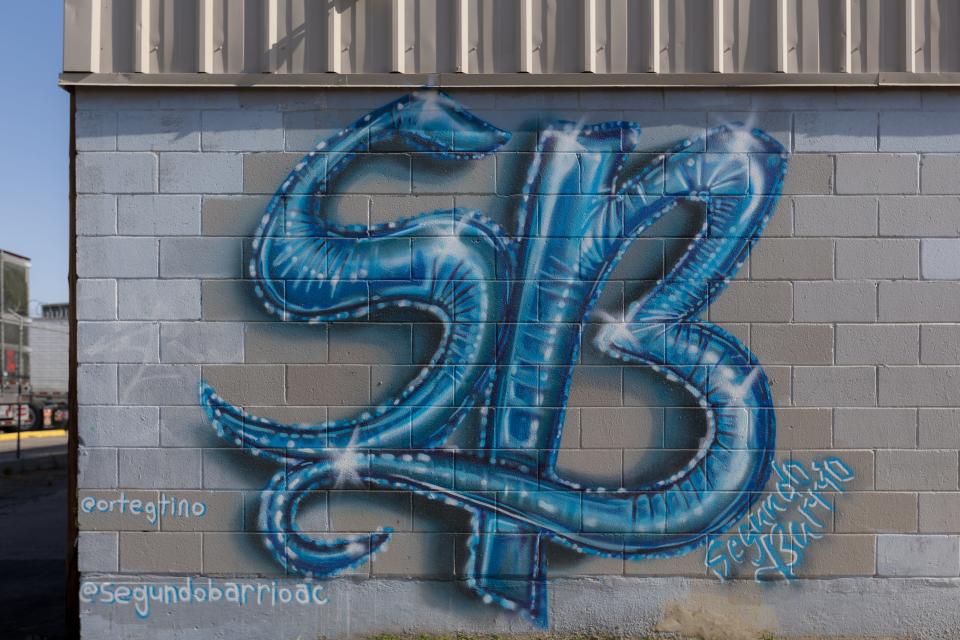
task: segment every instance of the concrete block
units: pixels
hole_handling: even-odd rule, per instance
[[[81,278],[143,278],[156,277],[158,273],[158,240],[154,238],[102,237],[79,237],[77,241],[77,275]]]
[[[960,155],[952,153],[949,154],[924,154],[921,158],[921,194],[957,194],[960,190],[957,185],[956,176],[960,174]]]
[[[82,89],[81,109],[101,109],[116,108],[116,105],[122,102],[126,110],[157,110],[234,109],[239,107],[238,94],[214,89],[185,92],[174,89],[146,89],[130,92],[122,88],[111,89],[105,88],[89,89]]]
[[[275,474],[283,470],[282,466],[265,458],[252,456],[249,452],[234,448],[224,449],[207,448],[202,451],[203,459],[203,488],[208,489],[239,489],[261,492]]]
[[[203,533],[203,573],[211,575],[226,575],[230,576],[241,575],[271,576],[276,577],[286,575],[285,565],[276,561],[267,549],[265,542],[266,535],[255,533],[219,532],[221,533]]]
[[[183,532],[122,532],[120,536],[120,572],[199,573],[202,569],[201,533]]]
[[[463,195],[463,204],[459,203],[460,195],[415,195],[375,196],[369,199],[369,206],[370,224],[374,225],[393,222],[402,218],[414,217],[426,212],[454,209],[455,206],[466,209],[483,210],[485,214],[494,219],[498,219],[492,213],[502,199],[491,195],[480,196],[474,195]],[[359,200],[354,206],[358,211],[361,207]],[[486,208],[480,203],[486,203]]]
[[[119,150],[142,151],[200,151],[200,112],[187,110],[124,110],[119,113],[118,137],[117,142]]]
[[[873,576],[876,571],[876,553],[875,536],[858,534],[832,534],[828,533],[808,547],[801,563],[795,571],[798,578],[836,578],[844,576]]]
[[[376,531],[381,528],[390,527],[395,531],[413,531],[412,493],[402,491],[374,491],[358,490],[352,491],[336,490],[329,492],[329,530],[337,532],[367,532]]]
[[[855,239],[845,239],[836,240],[836,278],[841,279],[915,279],[919,278],[920,250],[919,240]]]
[[[558,546],[548,549],[548,562],[551,569],[551,575],[562,578],[569,578],[610,575],[615,576],[622,576],[624,572],[624,559],[619,557],[601,557],[578,553]]]
[[[78,522],[80,530],[99,531],[154,531],[159,529],[159,515],[153,520],[143,508],[146,504],[159,502],[159,493],[155,491],[144,491],[121,489],[109,491],[80,491],[78,495]],[[140,502],[136,509],[131,509],[131,503],[136,504],[135,500]]]
[[[453,579],[455,572],[454,556],[455,536],[451,534],[435,533],[396,533],[391,535],[389,549],[374,556],[371,569],[374,576],[387,576],[444,579]]]
[[[78,403],[90,405],[105,405],[117,403],[117,364],[84,364],[77,367],[77,391]]]
[[[418,194],[490,194],[496,192],[497,174],[496,156],[490,155],[466,162],[454,162],[437,154],[416,153],[411,156],[412,184],[412,192]]]
[[[225,441],[219,438],[198,404],[194,406],[162,407],[160,411],[160,446],[167,447],[217,448],[225,445]]]
[[[117,124],[118,114],[114,111],[91,111],[81,110],[76,112],[75,119],[75,138],[77,151],[113,151],[117,149]]]
[[[836,326],[836,364],[875,364],[879,365],[900,364],[914,364],[918,363],[919,341],[919,334],[917,325],[877,324],[841,324]]]
[[[906,111],[881,111],[879,125],[880,151],[950,152],[956,152],[960,145],[960,117],[954,112],[940,112],[919,117],[916,112]]]
[[[371,401],[370,373],[369,366],[348,365],[290,365],[288,369],[287,386],[287,401],[293,404],[309,405],[352,406],[368,406]]]
[[[876,375],[874,367],[814,366],[794,367],[793,378],[793,396],[795,404],[799,406],[827,407],[832,406],[863,407],[876,406]]]
[[[124,487],[146,489],[199,489],[202,485],[202,458],[200,449],[184,448],[127,448],[119,450],[119,475],[120,485]]]
[[[888,236],[943,237],[955,237],[960,235],[960,197],[916,196],[918,197],[889,197],[880,199],[880,234]]]
[[[924,111],[938,112],[956,109],[960,100],[960,94],[955,90],[951,88],[933,88],[921,91],[922,103]],[[930,117],[935,117],[935,114],[921,114]]]
[[[794,198],[789,196],[778,198],[774,211],[763,233],[764,238],[791,237],[794,235]]]
[[[277,152],[275,153],[253,153],[243,154],[243,192],[249,194],[273,194],[278,191],[282,184],[297,164],[303,160],[303,153],[287,153]],[[325,161],[321,156],[318,161]]]
[[[199,319],[201,314],[200,282],[196,280],[120,280],[118,287],[118,305],[120,320],[182,320]]]
[[[203,196],[201,209],[202,225],[202,235],[209,236],[252,237],[260,224],[271,197],[264,195],[241,195],[239,196]]]
[[[145,236],[198,235],[200,231],[200,196],[162,195],[125,195],[119,197],[118,210],[118,230],[121,235]]]
[[[925,239],[922,243],[922,277],[926,279],[955,280],[960,279],[960,240],[946,239]]]
[[[319,143],[337,135],[346,127],[367,113],[374,106],[370,105],[352,110],[343,110],[332,107],[327,109],[294,111],[283,114],[283,123],[285,139],[285,148],[289,151],[313,151]],[[369,139],[365,136],[360,143],[360,150],[365,151],[369,150]]]
[[[919,532],[924,533],[960,533],[960,493],[938,492],[934,493],[919,493]]]
[[[623,449],[591,449],[565,448],[556,452],[556,469],[559,476],[581,484],[585,486],[598,486],[615,487],[624,486],[625,464],[628,460],[626,453]],[[541,459],[547,453],[541,450]],[[627,486],[636,484],[628,481]]]
[[[581,443],[583,447],[605,449],[628,448],[634,449],[655,448],[663,445],[664,435],[664,413],[662,408],[632,407],[599,407],[581,409]]]
[[[141,406],[81,406],[78,411],[78,431],[80,443],[86,447],[150,447],[159,445],[159,411],[157,407]]]
[[[876,452],[876,484],[878,490],[909,491],[956,491],[958,487],[958,458],[956,450],[915,450],[881,449]]]
[[[616,105],[629,105],[630,109],[656,111],[664,108],[665,98],[671,110],[681,110],[690,109],[692,105],[689,95],[677,90],[666,90],[666,99],[663,90],[655,88],[631,89],[590,89],[580,91],[580,107],[586,109],[609,109]],[[705,94],[698,94],[697,107],[707,102],[717,108],[745,108],[749,106],[749,96],[744,93],[718,91]],[[464,98],[469,99],[469,94]]]
[[[528,110],[541,111],[547,109],[555,109],[566,110],[578,108],[579,102],[579,91],[564,89],[512,92],[498,92],[494,93],[495,106],[497,110]]]
[[[662,89],[664,108],[668,111],[684,111],[705,109],[710,111],[729,110],[733,109],[738,110],[751,111],[753,107],[752,95],[749,91],[721,89],[714,89],[694,90],[679,88]],[[593,89],[582,91],[582,94],[592,93]],[[581,105],[584,96],[580,95]],[[637,109],[647,108],[643,106]]]
[[[825,195],[834,193],[834,183],[835,163],[834,156],[821,154],[794,154],[789,158],[788,171],[782,189],[783,195]]]
[[[789,322],[793,317],[793,288],[790,282],[735,281],[730,283],[724,292],[712,304],[709,309],[709,320],[716,322]]]
[[[882,535],[877,537],[877,572],[880,576],[903,577],[956,577],[960,572],[960,538],[954,536]]]
[[[160,191],[164,193],[193,193],[198,194],[241,193],[243,189],[243,179],[242,160],[239,154],[225,153],[165,152],[160,155]]]
[[[78,489],[118,488],[118,450],[114,448],[94,448],[78,446]]]
[[[152,363],[159,362],[159,325],[140,322],[79,322],[77,338],[78,362],[83,363]]]
[[[80,531],[77,542],[78,548],[78,569],[81,573],[90,572],[116,572],[119,568],[119,549],[118,532],[98,532]]]
[[[165,238],[160,240],[160,277],[209,278],[238,278],[243,276],[245,271],[242,258],[242,244],[239,238]]]
[[[830,325],[809,324],[754,324],[751,329],[751,349],[764,364],[794,364],[824,365],[833,363],[834,328]]]
[[[284,367],[280,365],[204,365],[203,376],[207,383],[213,386],[222,397],[247,405],[256,404],[272,405],[283,404],[284,380]]]
[[[794,197],[794,231],[797,236],[821,236],[832,237],[855,236],[873,236],[877,234],[878,222],[878,199],[870,197],[819,197]]]
[[[914,406],[950,407],[960,395],[960,367],[904,366],[889,366],[879,368],[879,406],[909,407]]]
[[[902,449],[915,448],[917,443],[917,414],[915,409],[836,408],[834,412],[834,444],[838,449],[847,448],[897,448]]]
[[[160,335],[160,353],[161,363],[236,363],[243,362],[244,352],[243,323],[195,322],[166,322],[161,324]]]
[[[117,198],[112,195],[82,195],[76,197],[76,231],[78,236],[94,236],[115,235],[117,231]]]
[[[833,152],[876,151],[878,143],[878,113],[865,111],[860,112],[814,111],[796,113],[794,117],[795,135],[794,150],[798,152]]]
[[[580,365],[574,368],[568,401],[568,407],[615,407],[624,405],[622,393],[623,384],[622,379],[622,371],[620,367],[614,366]]]
[[[788,150],[793,149],[792,136],[792,114],[785,112],[766,112],[760,113],[748,111],[709,111],[708,116],[708,125],[711,129],[719,126],[744,125],[754,128],[759,128],[775,139]]]
[[[318,216],[329,224],[338,225],[359,225],[365,227],[371,223],[369,214],[371,197],[366,195],[346,194],[336,194],[334,195],[311,195],[305,199],[305,204],[299,208],[308,210],[308,215]],[[414,197],[406,194],[383,196],[383,197],[399,204],[404,200]],[[288,209],[292,212],[294,205],[290,203]],[[390,219],[395,222],[396,217]],[[432,230],[429,234],[436,234]]]
[[[277,111],[257,110],[245,110],[241,111],[205,111],[202,115],[202,146],[204,151],[281,151],[284,147],[283,115]]]
[[[316,533],[325,533],[330,531],[329,518],[328,491],[323,490],[292,492],[291,497],[295,496],[302,501],[298,504],[296,521],[299,529],[312,535]],[[242,491],[244,502],[244,524],[240,527],[234,527],[234,530],[260,531],[258,520],[261,506],[261,491]],[[366,532],[375,530],[377,526],[362,531]],[[366,492],[358,490],[353,492],[360,495]],[[402,492],[390,492],[394,495],[398,495]]]
[[[343,173],[327,185],[328,194],[393,194],[402,195],[412,193],[411,155],[403,153],[368,153],[363,155],[363,164]]]
[[[811,280],[829,279],[833,278],[834,260],[834,240],[825,238],[765,238],[750,254],[750,278],[758,280],[792,280],[796,279]]]
[[[200,367],[195,365],[178,365],[156,364],[143,365],[123,364],[118,368],[119,386],[119,399],[121,404],[170,405],[176,406],[191,405],[198,403],[198,392],[200,377]]]
[[[329,362],[339,364],[407,364],[412,362],[412,333],[410,324],[363,323],[332,323],[329,328]]]
[[[781,449],[829,449],[832,445],[832,410],[817,408],[793,408],[784,407],[776,409],[777,447]]]
[[[112,279],[89,279],[85,278],[77,281],[76,298],[76,312],[78,321],[95,320],[117,320],[117,281]]]
[[[831,110],[836,107],[836,91],[829,89],[802,89],[797,91],[783,92],[751,92],[751,108],[760,111],[790,111]]]
[[[877,307],[876,284],[872,282],[856,281],[793,282],[794,304],[794,319],[799,322],[871,322],[877,319]]]
[[[206,321],[213,321],[217,320],[226,321],[255,321],[276,320],[264,308],[255,295],[255,282],[251,280],[204,280],[201,285],[201,303],[202,319]]]
[[[930,282],[897,281],[879,283],[879,320],[885,322],[953,322],[960,318],[960,283],[952,282]]]
[[[946,365],[954,364],[960,366],[960,325],[943,324],[935,325],[921,325],[920,330],[920,360],[921,364]]]
[[[629,576],[668,576],[673,577],[678,576],[701,577],[706,576],[706,569],[704,561],[703,552],[697,551],[681,556],[662,558],[645,558],[641,560],[624,560],[624,575]]]
[[[422,370],[421,365],[374,365],[370,367],[371,391],[371,401],[374,405],[389,404],[397,397],[415,380]],[[447,369],[440,374],[449,378],[454,378],[452,369]],[[460,390],[461,394],[466,390]]]
[[[936,408],[932,409],[920,408],[919,413],[919,444],[920,448],[941,449],[960,449],[960,409],[942,409]]]
[[[623,112],[623,119],[639,123],[643,129],[639,136],[627,136],[623,144],[629,151],[649,153],[667,151],[686,140],[692,140],[691,151],[705,151],[702,141],[706,134],[707,121],[706,113],[698,111],[683,113],[676,111],[660,112],[634,111],[630,104]],[[566,112],[556,119],[565,119],[569,117],[569,112]],[[541,117],[541,140],[543,135],[543,121]]]
[[[881,153],[869,154],[850,153],[837,155],[836,186],[837,194],[915,194],[919,192],[919,156],[912,154],[885,154]]]
[[[157,189],[157,158],[155,154],[144,152],[79,152],[76,161],[76,188],[78,193],[155,193]]]
[[[835,497],[834,530],[839,533],[903,533],[916,531],[918,519],[918,503],[917,494],[902,492],[849,492]]]
[[[179,490],[169,495],[179,506],[183,500],[190,504],[203,504],[206,509],[202,516],[198,516],[191,512],[167,513],[160,516],[160,528],[164,531],[235,531],[242,530],[243,524],[244,494],[239,491],[201,491]]]
[[[528,177],[528,169],[537,156],[532,153],[500,153],[496,158],[496,194],[501,196],[518,195],[522,194]],[[569,172],[569,179],[553,186],[545,185],[541,188],[557,194],[568,195],[578,195],[580,188],[580,169],[578,155],[571,153],[546,153],[541,155],[543,167],[552,163],[558,167],[563,167],[564,173]]]
[[[920,92],[911,90],[899,91],[887,91],[880,93],[868,90],[851,90],[849,91],[839,91],[836,96],[838,108],[860,110],[870,109],[893,110],[919,110],[922,104]]]
[[[257,322],[245,324],[244,350],[246,363],[308,364],[328,362],[327,326],[301,323]]]

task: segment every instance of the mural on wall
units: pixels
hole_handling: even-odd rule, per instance
[[[512,135],[471,114],[441,92],[420,91],[383,106],[317,146],[284,181],[269,204],[255,238],[250,273],[265,308],[286,322],[336,322],[387,309],[414,309],[434,316],[444,328],[434,357],[396,398],[354,418],[315,424],[286,424],[250,415],[201,383],[201,402],[218,435],[251,453],[275,460],[281,468],[263,492],[259,520],[270,553],[287,569],[309,578],[329,576],[363,563],[389,540],[388,529],[335,540],[317,538],[297,530],[298,505],[307,492],[350,484],[408,491],[467,510],[474,518],[467,572],[470,586],[486,602],[525,612],[542,625],[547,621],[545,542],[550,540],[582,553],[637,559],[681,555],[706,544],[745,517],[771,474],[775,433],[770,386],[760,363],[735,336],[699,317],[743,264],[773,211],[787,167],[787,151],[763,131],[736,126],[713,128],[702,141],[685,140],[640,170],[628,171],[627,155],[643,137],[640,124],[620,121],[586,125],[560,121],[543,131],[527,171],[517,228],[511,234],[479,212],[459,209],[432,212],[371,227],[332,225],[321,195],[333,178],[355,166],[372,143],[390,138],[456,163],[495,153]],[[642,486],[584,486],[559,476],[556,461],[572,373],[580,351],[583,327],[613,269],[635,239],[679,203],[699,202],[707,211],[703,226],[661,280],[629,306],[625,319],[605,322],[594,345],[611,359],[648,366],[689,393],[704,411],[707,432],[684,466]],[[484,416],[481,439],[472,450],[442,449],[445,440],[476,407]]]

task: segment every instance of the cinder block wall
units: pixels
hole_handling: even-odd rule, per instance
[[[475,90],[452,96],[471,113],[514,135],[502,149],[481,158],[444,162],[407,146],[376,141],[317,198],[339,225],[377,225],[440,209],[477,209],[515,236],[526,173],[550,122],[632,121],[644,128],[626,162],[645,167],[680,141],[703,139],[709,128],[740,121],[767,133],[789,152],[785,183],[759,196],[776,202],[772,218],[745,263],[699,318],[720,325],[752,351],[768,377],[777,421],[773,456],[782,467],[794,461],[813,474],[814,462],[837,457],[851,473],[815,497],[792,498],[775,472],[750,502],[753,515],[779,489],[781,505],[806,505],[822,525],[806,541],[782,525],[761,524],[790,570],[760,572],[762,547],[741,546],[742,560],[727,556],[728,581],[718,579],[718,555],[749,517],[712,536],[717,546],[671,557],[600,557],[546,542],[549,624],[554,631],[611,630],[634,633],[734,626],[787,636],[814,634],[947,637],[960,626],[960,484],[960,115],[960,93],[946,90],[700,91],[696,90],[540,91]],[[277,472],[296,468],[217,436],[197,397],[201,380],[248,413],[284,423],[317,423],[363,415],[400,394],[430,361],[443,333],[435,316],[394,310],[335,322],[284,322],[262,304],[249,268],[256,232],[274,193],[317,143],[403,94],[397,91],[177,91],[78,89],[76,117],[76,183],[80,541],[83,637],[142,637],[151,626],[158,637],[342,637],[386,631],[532,631],[529,618],[482,601],[466,584],[473,523],[469,511],[410,492],[338,480],[313,490],[301,505],[296,524],[315,539],[330,541],[392,527],[389,546],[323,584],[326,603],[153,602],[145,618],[116,585],[183,585],[187,576],[218,584],[295,585],[305,578],[269,552],[259,514],[263,492]],[[592,345],[599,326],[616,322],[672,269],[704,222],[696,202],[670,211],[629,248],[605,285],[596,310],[582,320],[583,346],[574,369],[556,464],[558,475],[587,487],[647,487],[684,467],[709,429],[695,398],[644,363],[611,360]],[[481,401],[442,446],[467,451],[481,448]],[[172,499],[205,505],[203,516],[137,514],[120,498],[146,505]],[[585,153],[579,160],[584,175],[593,159]]]

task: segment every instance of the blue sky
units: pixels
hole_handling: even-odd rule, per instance
[[[62,66],[62,0],[13,0],[0,3],[0,59],[5,60],[3,87],[0,91],[0,248],[26,255],[32,259],[30,299],[46,302],[67,301],[68,229],[68,183],[69,95],[57,86],[57,78]]]

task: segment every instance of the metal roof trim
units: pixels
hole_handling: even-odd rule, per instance
[[[813,74],[765,73],[615,74],[572,73],[566,74],[527,74],[523,73],[477,74],[446,73],[430,74],[400,74],[396,73],[350,74],[315,73],[285,74],[107,73],[88,73],[69,72],[60,74],[59,85],[66,88],[82,86],[86,87],[245,88],[408,88],[422,87],[530,89],[534,88],[607,89],[630,88],[771,88],[906,87],[960,87],[960,73],[922,73],[890,72],[856,74],[848,73],[819,73]]]

